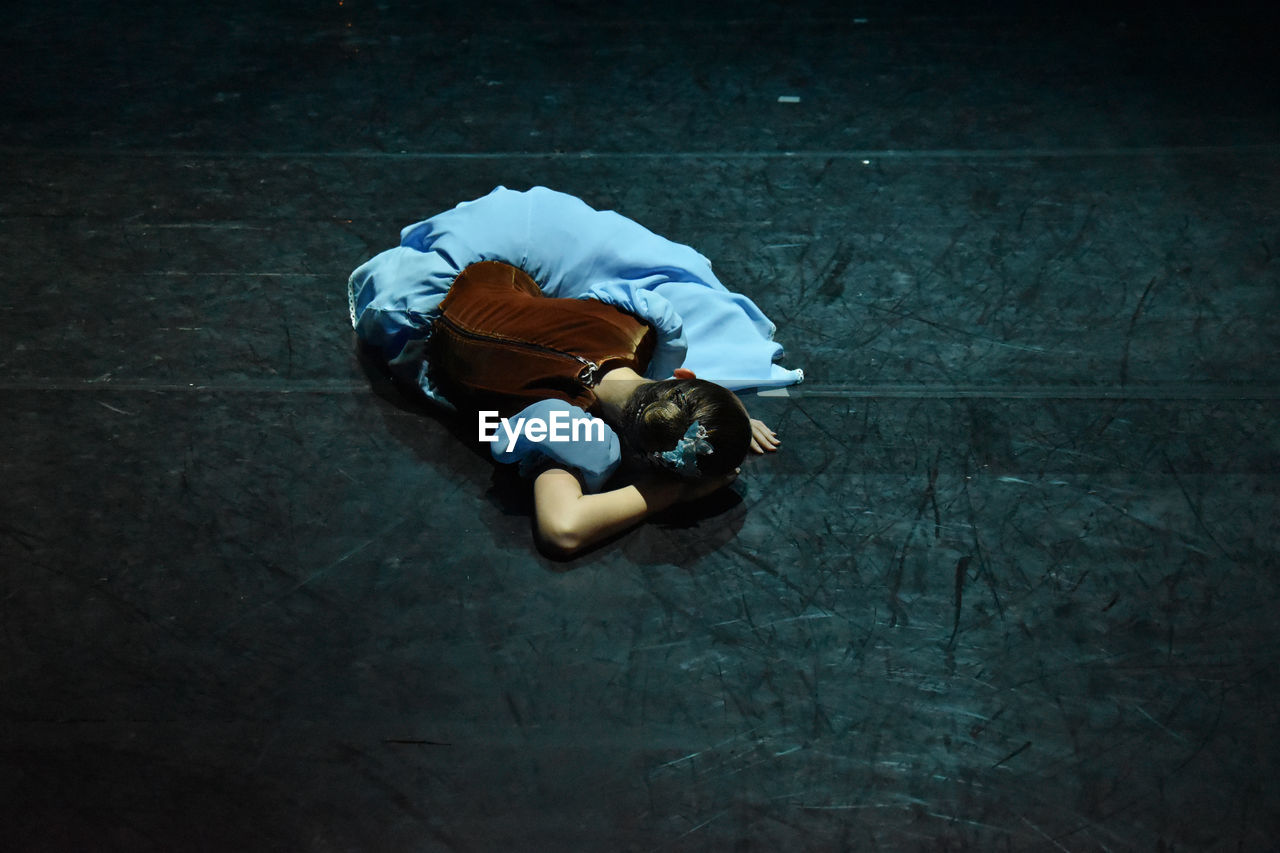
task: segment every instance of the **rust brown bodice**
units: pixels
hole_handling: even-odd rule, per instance
[[[629,313],[596,300],[546,297],[531,277],[517,267],[496,260],[470,264],[458,275],[440,306],[441,315],[435,322],[430,344],[432,380],[451,401],[462,408],[493,409],[508,417],[531,403],[550,398],[562,399],[589,411],[596,408],[595,384],[606,371],[625,366],[643,374],[653,353],[656,337],[651,327]]]

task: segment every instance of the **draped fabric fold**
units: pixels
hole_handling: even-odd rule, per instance
[[[428,397],[445,402],[427,374],[425,339],[453,280],[468,264],[488,260],[504,261],[525,270],[547,296],[596,299],[643,318],[656,332],[655,348],[646,375],[660,380],[680,366],[733,389],[782,386],[802,381],[803,372],[776,364],[783,347],[772,339],[775,327],[751,299],[728,290],[717,279],[708,260],[692,248],[664,238],[613,211],[596,211],[578,198],[539,186],[523,192],[498,187],[489,194],[402,229],[400,245],[382,252],[355,270],[348,281],[351,321],[360,339],[377,351],[401,379],[419,387]]]

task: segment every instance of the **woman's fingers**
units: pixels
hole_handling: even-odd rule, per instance
[[[750,420],[752,430],[751,441],[751,450],[758,454],[776,451],[780,444],[777,435],[762,422],[755,419]]]

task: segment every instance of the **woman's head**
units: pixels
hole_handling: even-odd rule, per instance
[[[740,465],[750,445],[751,435],[749,419],[743,405],[731,391],[714,383],[699,379],[672,379],[639,385],[623,409],[620,423],[622,438],[630,449],[648,464],[685,476],[702,477],[725,475]]]

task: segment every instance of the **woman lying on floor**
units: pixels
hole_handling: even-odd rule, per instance
[[[521,193],[499,187],[488,195],[403,229],[401,245],[378,255],[352,273],[349,286],[351,318],[359,338],[387,362],[394,376],[441,404],[477,415],[478,435],[499,462],[519,463],[521,473],[533,478],[536,528],[543,547],[567,555],[607,538],[672,505],[712,493],[733,481],[747,452],[776,451],[778,439],[762,422],[751,419],[732,389],[775,387],[802,381],[803,373],[776,365],[782,347],[773,341],[774,326],[747,297],[728,291],[712,274],[710,262],[691,248],[662,238],[617,213],[594,210],[577,198],[540,187]]]

